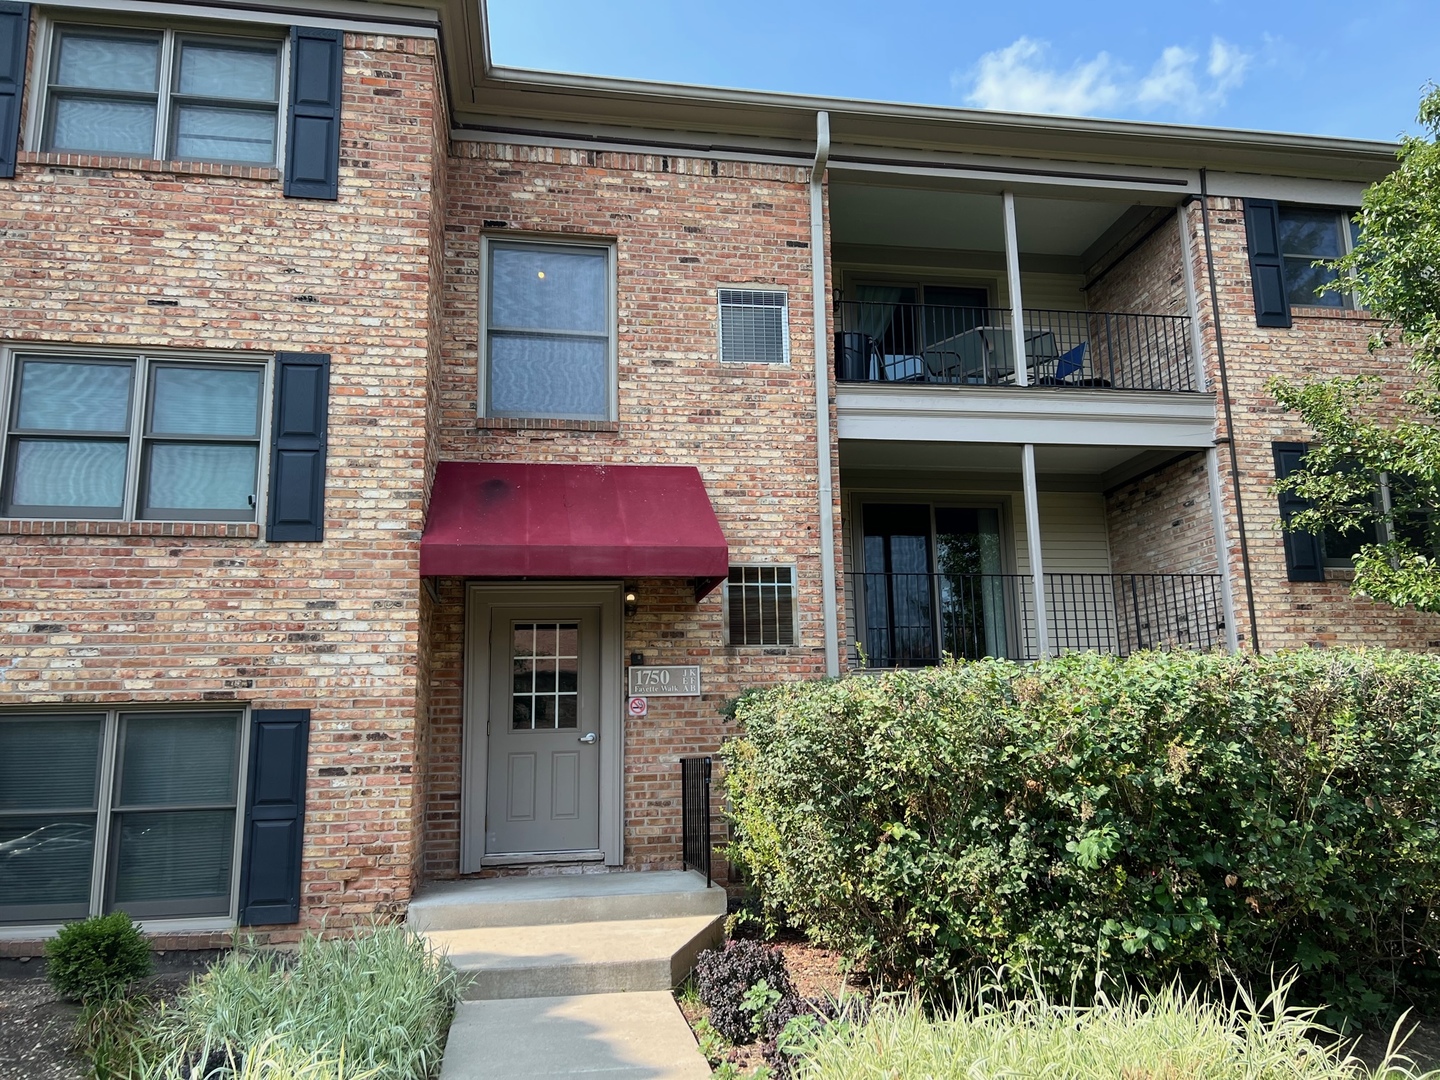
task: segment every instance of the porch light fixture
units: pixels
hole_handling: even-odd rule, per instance
[[[638,600],[635,592],[631,591],[627,591],[624,596],[624,613],[627,618],[633,618],[638,612]]]

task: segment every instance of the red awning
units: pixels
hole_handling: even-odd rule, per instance
[[[421,576],[567,578],[683,577],[696,579],[697,600],[728,577],[729,549],[698,471],[693,467],[620,465],[537,464],[445,461],[438,463],[420,555]]]

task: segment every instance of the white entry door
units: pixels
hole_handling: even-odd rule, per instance
[[[601,696],[601,608],[586,606],[565,607],[547,605],[530,607],[491,607],[485,842],[486,856],[596,851],[600,846]]]

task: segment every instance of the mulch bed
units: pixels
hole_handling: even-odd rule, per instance
[[[0,958],[0,1080],[85,1080],[89,1073],[87,1060],[74,1050],[74,1030],[81,1011],[78,1005],[61,1000],[44,977],[44,960],[35,958],[24,961]],[[135,991],[160,1000],[173,1000],[195,975],[210,967],[220,954],[216,951],[174,952],[156,955],[157,974],[136,986]]]

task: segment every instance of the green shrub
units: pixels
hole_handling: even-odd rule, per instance
[[[1293,965],[1303,999],[1333,1003],[1353,1014],[1378,1013],[1399,997],[1422,998],[1435,989],[1440,907],[1440,660],[1413,654],[1334,651],[1260,657],[1162,653],[1116,658],[1081,653],[1026,667],[996,660],[773,688],[741,700],[736,711],[746,734],[723,751],[736,837],[731,855],[749,870],[766,911],[851,956],[892,983],[934,991],[976,967],[1005,969],[1067,995],[1102,972],[1152,985],[1226,971],[1263,983]]]
[[[268,1058],[287,1064],[275,1075],[332,1076],[343,1058],[344,1076],[370,1075],[380,1080],[420,1080],[437,1074],[448,1028],[460,991],[460,978],[445,958],[415,932],[396,926],[373,926],[352,937],[323,939],[307,934],[292,956],[246,946],[231,953],[184,991],[161,1021],[161,1038],[173,1048],[168,1058],[152,1067],[154,1077],[186,1076],[197,1062],[206,1077],[269,1076],[250,1057],[252,1048],[265,1043]]]
[[[148,943],[127,913],[116,912],[65,925],[45,946],[47,976],[57,992],[67,999],[87,1003],[97,1002],[122,995],[132,983],[152,973],[153,961]]]
[[[793,1073],[805,1080],[846,1080],[876,1077],[925,1077],[934,1080],[969,1080],[976,1076],[1063,1077],[1067,1080],[1134,1080],[1203,1077],[1209,1080],[1396,1080],[1414,1076],[1403,1057],[1393,1055],[1373,1073],[1345,1054],[1315,1026],[1313,1013],[1285,1007],[1282,991],[1257,1010],[1242,1002],[1214,1003],[1167,988],[1151,999],[1128,997],[1080,1008],[1031,998],[972,1003],[964,1015],[931,1016],[910,1002],[878,1008],[864,1026],[842,1024],[822,1031],[808,1044]]]

